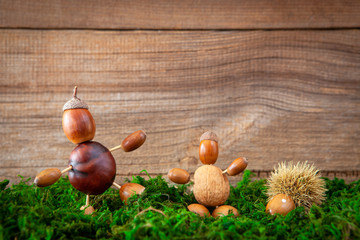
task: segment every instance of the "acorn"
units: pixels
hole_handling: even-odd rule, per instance
[[[213,211],[212,216],[216,218],[217,217],[226,216],[230,214],[234,214],[234,216],[239,216],[239,214],[236,208],[229,205],[223,205],[217,208]]]
[[[138,130],[129,135],[122,141],[121,146],[124,151],[125,152],[129,152],[135,150],[141,146],[142,146],[146,139],[146,133],[142,130]]]
[[[193,212],[201,216],[201,217],[210,216],[210,212],[209,211],[206,207],[200,204],[189,204],[191,205],[187,205],[189,206],[187,207],[189,211]]]
[[[85,208],[84,215],[90,215],[95,212],[95,208],[94,210],[93,206],[89,206]]]
[[[281,163],[272,173],[268,180],[267,187],[268,185],[267,193],[269,201],[279,194],[285,194],[291,197],[295,204],[295,207],[303,206],[306,212],[308,212],[313,204],[320,205],[326,198],[325,192],[326,190],[325,185],[325,181],[321,177],[318,170],[314,166],[309,164],[306,162],[299,162],[295,165],[291,162],[287,164]]]
[[[76,144],[91,140],[94,138],[96,129],[95,122],[91,114],[88,109],[88,105],[77,97],[77,88],[75,85],[74,91],[73,98],[66,102],[63,108],[63,115],[62,122],[63,130],[68,139],[72,142]]]
[[[210,131],[206,132],[200,137],[199,154],[200,161],[204,164],[214,164],[216,161],[218,157],[218,138],[216,134]]]
[[[93,141],[90,141],[79,144],[71,153],[69,163],[72,167],[68,174],[71,185],[78,190],[88,195],[96,195],[100,194],[104,192],[113,184],[116,174],[116,166],[114,157],[108,149],[99,143]]]
[[[119,191],[119,194],[122,201],[125,201],[125,205],[127,205],[127,199],[134,195],[135,194],[141,194],[145,189],[145,187],[139,184],[135,183],[127,183],[123,185],[122,185]]]
[[[34,181],[35,185],[39,187],[46,187],[51,185],[55,183],[60,178],[62,173],[61,172],[58,168],[50,168],[46,169],[37,174],[37,175]]]
[[[226,175],[222,174],[222,170],[216,166],[210,165],[203,165],[196,170],[194,174],[194,185],[193,192],[196,199],[199,203],[205,206],[217,206],[221,205],[228,199],[230,191],[230,187],[229,182]]]
[[[174,168],[170,170],[168,174],[168,178],[173,182],[179,184],[185,184],[189,182],[190,180],[190,175],[186,170],[179,168]]]
[[[235,159],[229,166],[226,170],[229,176],[234,176],[244,171],[246,168],[248,164],[248,162],[246,158],[242,157]]]
[[[295,204],[291,197],[285,194],[279,194],[275,196],[268,202],[268,203],[266,207],[266,212],[271,213],[269,214],[274,215],[276,213],[286,216],[289,212],[295,209]]]

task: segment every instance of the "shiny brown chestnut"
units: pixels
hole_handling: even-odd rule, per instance
[[[203,134],[200,138],[199,153],[199,157],[200,161],[204,164],[214,164],[216,161],[218,157],[218,138],[216,134],[212,132],[208,131]]]
[[[69,179],[71,184],[78,190],[86,194],[91,195],[97,195],[102,193],[106,191],[113,183],[115,178],[116,172],[116,167],[115,160],[110,151],[100,143],[94,141],[90,141],[79,144],[72,152],[70,156],[69,165],[73,166],[69,173]]]
[[[92,140],[95,135],[96,127],[95,122],[90,112],[89,112],[87,104],[81,100],[77,96],[77,87],[75,87],[74,90],[73,98],[66,103],[63,108],[63,115],[62,122],[63,130],[68,139],[72,142],[76,144]]]
[[[268,203],[266,207],[266,212],[271,213],[269,214],[274,215],[276,213],[286,216],[289,212],[295,209],[295,204],[291,196],[284,194],[279,194],[275,196],[268,202]]]

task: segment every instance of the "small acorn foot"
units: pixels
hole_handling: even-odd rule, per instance
[[[80,210],[84,210],[85,209],[84,215],[91,215],[94,211],[95,213],[95,208],[94,210],[93,206],[89,205],[85,205],[81,207]]]

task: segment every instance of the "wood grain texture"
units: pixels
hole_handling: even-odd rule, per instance
[[[86,101],[97,125],[97,132],[94,139],[109,148],[116,146],[129,134],[140,129],[147,131],[147,140],[142,147],[133,152],[125,153],[119,150],[113,153],[117,164],[117,181],[122,182],[125,176],[137,175],[145,168],[150,175],[165,174],[173,167],[182,167],[193,173],[199,165],[198,154],[199,138],[204,131],[212,130],[219,135],[219,158],[216,165],[224,170],[236,157],[245,156],[249,161],[248,169],[253,170],[261,177],[265,177],[281,161],[308,161],[324,171],[325,175],[332,175],[354,180],[359,178],[360,162],[360,30],[323,31],[209,31],[205,34],[201,31],[104,31],[0,30],[0,133],[2,137],[0,144],[0,179],[9,178],[16,181],[18,174],[31,178],[45,168],[52,167],[65,168],[74,145],[68,141],[62,130],[61,122],[63,105],[72,95],[72,87],[78,85],[78,97]],[[230,182],[234,183],[240,177],[229,177]]]
[[[335,0],[321,1],[307,0],[299,1],[277,0],[273,1],[269,0],[227,0],[223,1],[207,0],[187,0],[179,1],[157,0],[104,0],[100,1],[94,0],[52,0],[48,1],[40,0],[0,0],[0,27],[7,28],[52,28],[73,29],[77,28],[86,29],[209,29],[294,29],[317,28],[360,28],[360,0]]]

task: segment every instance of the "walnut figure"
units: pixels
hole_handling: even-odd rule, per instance
[[[244,171],[248,164],[247,158],[242,157],[238,158],[233,161],[225,171],[223,171],[219,168],[213,165],[217,161],[218,155],[218,138],[215,133],[208,131],[203,134],[200,138],[199,153],[199,159],[204,165],[197,169],[194,174],[194,183],[193,192],[196,199],[199,204],[192,204],[188,206],[189,210],[202,216],[210,214],[207,207],[217,207],[212,214],[215,217],[222,215],[227,215],[232,212],[236,216],[238,216],[237,209],[231,206],[223,205],[229,197],[230,187],[227,175],[234,176]],[[187,184],[190,180],[190,175],[186,170],[178,168],[174,168],[169,171],[168,176],[170,180],[178,184]]]

